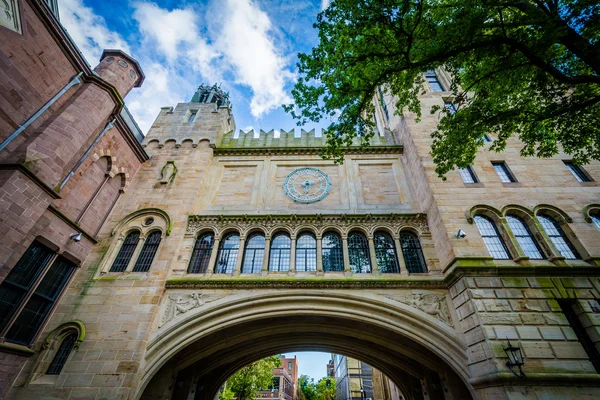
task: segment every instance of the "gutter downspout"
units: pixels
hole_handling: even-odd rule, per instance
[[[115,119],[114,117],[112,120],[107,123],[105,127],[102,131],[96,138],[92,144],[90,145],[86,151],[67,175],[60,185],[59,190],[63,188],[76,171],[90,154],[92,150],[103,137],[107,131],[114,127]]]
[[[34,114],[22,125],[1,143],[0,144],[0,151],[4,150],[14,139],[18,136],[32,123],[40,116],[58,100],[66,91],[72,87],[81,83],[80,77],[84,74],[80,72],[70,80],[66,86],[65,86],[42,107]]]

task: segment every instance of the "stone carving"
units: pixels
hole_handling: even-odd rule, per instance
[[[386,297],[392,300],[397,301],[415,308],[430,315],[451,327],[454,327],[446,300],[446,296],[444,294],[434,293],[414,293],[409,295],[397,296],[392,296],[386,295]]]
[[[163,167],[161,171],[161,176],[160,181],[162,184],[166,184],[171,182],[175,177],[177,173],[177,169],[174,161],[167,161],[167,162]]]
[[[166,304],[159,327],[161,327],[181,314],[186,313],[193,309],[198,308],[209,302],[217,300],[225,296],[223,295],[208,295],[200,293],[192,293],[188,294],[172,294],[167,296]]]
[[[419,231],[421,235],[429,235],[427,219],[425,214],[351,214],[333,215],[322,214],[300,215],[293,214],[289,215],[209,215],[205,216],[189,215],[186,235],[196,235],[201,229],[212,228],[218,236],[225,229],[235,228],[242,234],[254,228],[263,228],[268,235],[273,229],[286,228],[293,232],[298,228],[313,228],[317,231],[324,227],[336,226],[344,235],[354,227],[359,226],[371,232],[379,228],[386,227],[395,232],[405,227],[410,227]]]
[[[15,0],[0,0],[0,25],[8,28],[16,32],[21,32],[19,18],[19,11],[18,2]]]

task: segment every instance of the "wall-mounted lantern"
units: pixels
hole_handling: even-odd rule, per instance
[[[524,365],[522,352],[519,346],[513,346],[507,338],[507,347],[503,348],[503,349],[509,359],[506,363],[507,366],[515,376],[523,378],[525,375],[521,367]],[[518,372],[517,374],[516,368],[518,366]]]

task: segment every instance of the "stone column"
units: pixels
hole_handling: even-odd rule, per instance
[[[316,236],[317,245],[316,252],[317,252],[316,256],[316,260],[317,264],[316,267],[316,271],[317,275],[321,275],[325,272],[323,271],[322,254],[322,238],[320,235]]]
[[[195,236],[189,235],[184,236],[182,250],[181,252],[182,256],[181,261],[179,261],[177,266],[171,272],[181,275],[187,273],[188,268],[189,269],[191,257],[192,257],[196,240],[195,241]]]
[[[270,236],[265,236],[265,248],[262,266],[261,273],[263,276],[268,274],[269,265],[270,245],[270,240],[271,240]]]
[[[126,268],[124,272],[131,272],[137,260],[145,242],[146,238],[145,236],[140,236],[139,240]]]
[[[400,272],[401,276],[407,276],[410,274],[409,273],[405,264],[401,246],[400,241],[398,236],[394,236],[394,243],[396,248],[396,252],[399,264]]]
[[[105,264],[104,268],[100,273],[101,275],[105,274],[110,271],[110,269],[119,251],[122,247],[124,240],[125,236],[120,236],[115,244],[115,246],[112,250],[111,254],[110,254],[108,259],[108,263]]]
[[[349,255],[347,236],[343,236],[342,238],[343,246],[344,268],[344,273],[347,275],[351,275],[352,271],[350,270]]]
[[[291,237],[291,243],[290,258],[290,262],[289,273],[295,273],[296,250],[296,239],[295,235]]]
[[[211,251],[211,254],[209,262],[207,269],[207,274],[211,276],[214,272],[216,267],[216,261],[219,249],[220,239],[220,237],[215,237],[213,247]]]
[[[379,267],[378,267],[377,263],[375,250],[374,241],[372,236],[368,236],[368,242],[370,258],[371,266],[372,270],[372,274],[376,275],[380,275]]]
[[[240,243],[236,261],[235,268],[233,274],[235,276],[239,276],[241,272],[242,263],[243,259],[243,255],[245,247],[245,236],[241,236],[240,239]]]

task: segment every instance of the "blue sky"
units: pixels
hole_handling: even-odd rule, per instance
[[[138,60],[147,77],[142,88],[135,89],[126,97],[126,103],[145,134],[162,106],[173,106],[178,102],[188,102],[200,83],[221,83],[223,88],[230,93],[238,129],[290,129],[296,124],[280,106],[291,102],[290,92],[297,77],[296,63],[298,52],[308,52],[317,42],[317,32],[312,26],[318,13],[329,4],[329,0],[298,1],[294,0],[204,0],[200,1],[88,0],[58,0],[61,21],[92,66],[96,66],[103,48],[122,49]]]
[[[292,352],[290,353],[284,353],[286,357],[294,357],[296,354],[298,361],[299,375],[307,375],[314,378],[315,382],[326,376],[328,363],[331,358],[331,354],[322,352]]]

